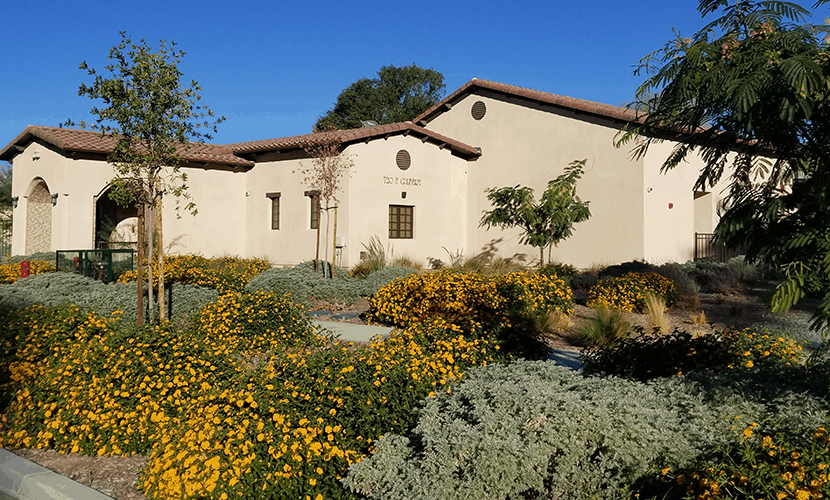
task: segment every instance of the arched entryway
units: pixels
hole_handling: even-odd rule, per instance
[[[134,248],[137,240],[137,210],[134,206],[124,207],[109,198],[110,191],[108,186],[103,192],[96,197],[96,203],[95,212],[96,216],[95,225],[95,248],[101,249]]]
[[[40,178],[35,178],[31,185],[27,200],[25,253],[29,255],[40,252],[51,252],[52,212],[53,208],[51,194],[45,181]]]

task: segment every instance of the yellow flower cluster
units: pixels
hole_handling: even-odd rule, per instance
[[[811,440],[800,447],[794,447],[786,443],[778,442],[771,435],[763,435],[760,439],[752,438],[759,424],[753,422],[743,432],[742,450],[736,458],[714,466],[678,474],[673,481],[684,488],[688,497],[700,499],[735,498],[765,498],[804,500],[824,498],[830,487],[830,440],[824,427],[816,429]],[[669,469],[663,469],[663,480],[667,478]]]
[[[189,328],[179,329],[172,323],[140,329],[126,329],[115,317],[104,319],[72,307],[49,309],[35,307],[3,317],[1,327],[18,335],[3,347],[11,356],[0,359],[11,379],[0,388],[12,399],[0,427],[0,447],[38,447],[95,455],[148,454],[148,463],[139,485],[152,498],[326,498],[343,493],[339,481],[350,465],[373,451],[373,442],[386,433],[404,433],[416,422],[415,403],[462,377],[467,366],[495,361],[500,353],[495,341],[485,338],[469,340],[454,326],[440,320],[401,330],[364,348],[333,344],[328,337],[313,332],[303,314],[287,298],[261,293],[225,295],[205,308]]]
[[[450,324],[459,326],[466,331],[480,327],[484,324],[504,324],[504,308],[520,305],[530,314],[559,310],[569,315],[573,312],[571,291],[563,281],[555,276],[520,271],[498,276],[487,276],[471,273],[463,273],[452,270],[443,270],[436,273],[409,276],[396,280],[380,289],[369,301],[371,306],[368,315],[370,321],[405,327],[417,324],[432,318],[442,318]]]
[[[772,334],[768,331],[749,328],[742,329],[727,329],[721,332],[720,339],[728,348],[729,355],[734,356],[734,361],[727,366],[731,369],[740,368],[752,368],[759,364],[771,362],[782,363],[789,365],[799,364],[803,358],[802,346],[796,340]]]
[[[240,292],[250,279],[268,269],[270,265],[267,260],[255,258],[247,259],[227,256],[209,259],[198,255],[189,254],[178,256],[166,256],[164,260],[164,272],[165,280],[169,282],[176,282],[213,288],[222,293],[233,291]],[[137,275],[137,271],[126,271],[117,281],[124,283],[135,282]],[[158,260],[153,260],[154,285],[158,286]]]
[[[677,300],[678,294],[672,280],[655,273],[635,273],[631,272],[620,278],[610,278],[601,280],[589,291],[587,303],[588,307],[602,308],[602,307],[631,312],[642,309],[646,294],[651,293],[661,296],[665,299],[667,307],[673,305]]]
[[[11,262],[9,258],[7,257],[4,263],[0,267],[0,283],[5,284],[14,284],[20,278],[21,266],[19,262]],[[51,272],[55,272],[55,268],[54,263],[41,260],[32,260],[30,263],[30,275],[36,275]]]

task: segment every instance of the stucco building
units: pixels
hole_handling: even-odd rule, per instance
[[[375,236],[396,255],[447,260],[447,251],[471,256],[493,242],[502,256],[524,253],[535,259],[537,250],[518,243],[519,230],[486,230],[478,225],[483,211],[490,208],[484,189],[522,184],[535,188],[537,195],[573,160],[587,158],[586,172],[576,188],[581,199],[590,201],[591,219],[576,226],[574,235],[553,251],[554,259],[581,267],[635,260],[655,262],[684,261],[694,257],[694,232],[711,232],[716,224],[720,186],[709,192],[693,192],[693,185],[702,164],[698,158],[664,175],[658,171],[673,145],[668,141],[650,149],[646,156],[633,161],[628,147],[618,148],[613,144],[619,131],[637,117],[631,110],[497,83],[474,79],[413,121],[342,131],[344,152],[354,164],[339,193],[337,242],[339,263],[348,267],[358,262],[365,243]],[[275,264],[294,264],[314,257],[317,223],[326,228],[326,219],[314,217],[315,194],[302,184],[301,167],[310,163],[301,146],[319,136],[314,134],[225,145],[197,144],[182,152],[190,193],[200,213],[176,217],[174,200],[166,200],[164,218],[166,241],[175,241],[174,252],[265,257]],[[114,204],[107,196],[113,169],[105,160],[115,141],[97,132],[30,126],[0,152],[0,159],[13,162],[14,229],[12,251],[15,255],[62,249],[94,248],[104,242],[113,227],[127,225],[136,212]]]

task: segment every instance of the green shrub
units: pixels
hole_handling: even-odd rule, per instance
[[[682,265],[675,263],[669,263],[661,265],[655,272],[672,281],[675,286],[679,297],[693,302],[698,296],[700,292],[700,288],[693,278],[690,276]]]
[[[451,392],[426,399],[416,428],[408,435],[387,435],[376,444],[375,454],[351,466],[344,483],[356,493],[387,500],[424,498],[457,499],[589,498],[628,499],[636,480],[650,473],[656,463],[673,469],[690,465],[720,445],[738,440],[746,425],[763,418],[793,418],[797,413],[807,415],[801,422],[820,422],[824,418],[819,410],[828,404],[804,393],[791,392],[792,399],[779,394],[791,389],[783,378],[763,402],[721,384],[718,396],[713,398],[705,386],[676,377],[640,384],[613,378],[585,377],[549,362],[514,361],[508,365],[490,365],[473,369]]]
[[[803,359],[801,346],[795,341],[762,329],[727,329],[718,334],[696,336],[687,332],[676,331],[668,335],[653,335],[640,333],[606,345],[597,344],[584,351],[583,359],[586,373],[610,375],[642,381],[656,378],[701,371],[758,370],[767,366],[784,365],[797,366]]]
[[[658,274],[650,273],[629,273],[621,277],[602,279],[589,291],[587,305],[591,307],[606,307],[631,312],[638,310],[642,311],[645,303],[645,299],[648,294],[652,293],[663,297],[667,307],[671,307],[676,302],[678,295],[674,284],[668,279]]]
[[[602,278],[614,277],[612,278],[622,277],[630,273],[649,273],[657,271],[657,267],[646,262],[636,261],[631,261],[605,267],[597,274]]]
[[[580,274],[575,274],[570,277],[570,285],[573,290],[589,290],[598,283],[599,279],[597,275],[591,274],[586,274],[578,273]]]

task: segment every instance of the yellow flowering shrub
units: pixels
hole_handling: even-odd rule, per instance
[[[0,265],[0,283],[5,284],[11,284],[16,283],[20,276],[21,267],[19,262],[13,262],[7,257],[4,263]],[[55,268],[54,263],[42,260],[32,260],[30,263],[30,275],[35,275],[52,272],[55,272]]]
[[[721,447],[713,460],[699,463],[687,469],[673,470],[667,467],[660,469],[659,477],[655,478],[646,490],[641,491],[642,497],[701,499],[731,499],[760,498],[778,500],[806,500],[824,498],[830,493],[830,437],[825,427],[795,432],[760,432],[767,426],[752,422],[743,431],[741,441],[733,445]]]
[[[555,276],[520,271],[497,276],[488,276],[472,273],[462,273],[452,270],[443,270],[439,272],[409,276],[396,280],[380,289],[370,300],[369,321],[405,327],[433,318],[442,318],[448,323],[469,330],[487,326],[509,326],[509,310],[521,309],[529,315],[551,312],[558,309],[569,316],[573,311],[571,290],[563,281]]]
[[[349,496],[339,482],[351,464],[372,452],[375,440],[390,432],[404,433],[415,423],[417,402],[433,393],[448,390],[448,383],[464,376],[465,368],[503,358],[496,341],[482,335],[469,340],[458,327],[439,320],[393,332],[388,338],[376,340],[367,348],[334,344],[328,336],[313,331],[304,315],[288,298],[265,293],[243,294],[226,294],[205,308],[187,328],[177,329],[174,323],[139,329],[123,324],[117,317],[102,318],[74,307],[52,308],[37,307],[0,314],[0,327],[12,335],[2,345],[0,393],[9,399],[0,430],[0,446],[48,448],[92,455],[147,454],[148,462],[139,486],[151,498],[328,498]]]
[[[188,254],[166,256],[164,260],[164,274],[166,282],[175,282],[212,288],[222,293],[233,291],[241,292],[245,285],[255,276],[270,268],[270,264],[267,260],[255,258],[248,259],[228,256],[209,259],[198,255]],[[127,271],[121,275],[118,281],[124,283],[135,282],[137,275],[137,271]],[[154,285],[158,286],[158,260],[153,260]]]
[[[678,294],[672,281],[656,273],[640,273],[632,272],[621,277],[604,279],[600,281],[589,290],[587,303],[589,307],[617,309],[630,312],[643,309],[646,294],[650,293],[658,295],[664,298],[667,306],[672,306],[678,300]]]

